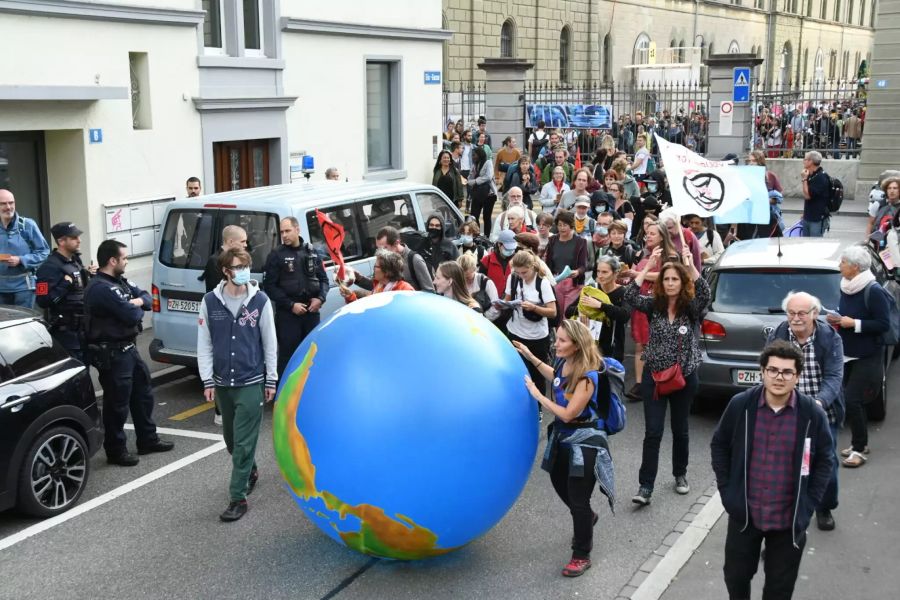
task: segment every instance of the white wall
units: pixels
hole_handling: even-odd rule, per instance
[[[290,17],[347,23],[365,24],[378,26],[420,28],[432,28],[436,29],[441,27],[441,0],[390,0],[383,2],[367,2],[359,0],[340,0],[333,2],[322,2],[318,0],[281,0],[281,14]]]

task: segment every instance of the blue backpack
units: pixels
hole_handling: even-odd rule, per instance
[[[892,346],[897,345],[900,341],[900,308],[892,294],[880,285],[873,282],[866,286],[864,290],[864,303],[868,312],[870,290],[874,287],[878,288],[888,301],[890,312],[889,318],[890,326],[889,330],[879,335],[876,341],[879,345]]]
[[[613,435],[623,430],[626,424],[626,408],[622,401],[625,391],[625,369],[620,362],[612,358],[604,357],[603,360],[605,373],[610,385],[609,411],[606,419],[601,419],[603,428],[609,435]],[[594,396],[592,400],[597,408],[597,383],[595,380]]]

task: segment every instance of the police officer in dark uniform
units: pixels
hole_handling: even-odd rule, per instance
[[[326,300],[329,285],[323,262],[311,245],[303,242],[300,236],[299,223],[295,217],[287,217],[280,222],[282,245],[272,251],[267,258],[264,276],[264,290],[277,307],[275,316],[278,341],[278,373],[280,377],[294,352],[303,340],[320,322],[319,310]]]
[[[82,345],[83,339],[84,291],[92,274],[96,269],[92,262],[90,271],[84,267],[79,250],[82,232],[73,222],[61,222],[51,228],[52,237],[57,241],[57,247],[37,271],[36,300],[39,307],[43,308],[52,334],[74,358],[84,362]]]
[[[124,427],[130,410],[137,439],[137,450],[140,455],[173,450],[173,442],[159,440],[152,416],[154,403],[149,370],[139,355],[135,342],[142,329],[143,312],[151,309],[151,299],[148,293],[131,284],[123,277],[128,260],[126,246],[115,240],[106,240],[99,245],[97,256],[99,270],[89,283],[84,294],[87,348],[92,364],[98,369],[100,382],[104,392],[103,403],[104,448],[109,463],[124,466],[135,466],[139,461],[138,457],[127,451]]]

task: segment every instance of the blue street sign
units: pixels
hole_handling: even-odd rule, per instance
[[[441,71],[424,71],[424,84],[428,85],[432,85],[441,84]]]
[[[878,80],[876,83],[876,87],[881,88],[887,88],[888,86],[888,81],[886,80]]]
[[[736,67],[733,71],[733,102],[738,103],[745,103],[750,101],[750,89],[751,69],[748,67]]]
[[[102,143],[103,137],[102,129],[96,128],[98,129],[89,129],[89,140],[91,144],[95,144]]]

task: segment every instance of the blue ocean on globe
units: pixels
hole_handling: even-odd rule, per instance
[[[460,303],[432,294],[417,292],[390,292],[375,294],[345,306],[325,320],[305,339],[287,366],[278,393],[273,426],[276,457],[289,489],[305,515],[334,540],[365,554],[398,559],[414,559],[444,554],[472,541],[498,523],[518,498],[532,469],[538,442],[537,408],[524,386],[525,366],[512,345],[490,321]]]

